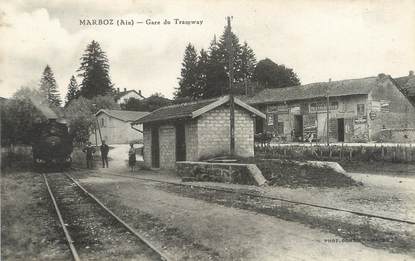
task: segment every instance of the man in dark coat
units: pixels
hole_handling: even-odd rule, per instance
[[[91,168],[93,167],[92,163],[93,157],[93,153],[95,153],[95,148],[90,144],[92,143],[88,141],[86,146],[83,150],[84,153],[86,153],[86,158],[87,168]]]
[[[102,140],[102,145],[100,147],[102,163],[103,168],[105,168],[105,165],[108,169],[108,157],[109,147],[106,143],[105,140]]]

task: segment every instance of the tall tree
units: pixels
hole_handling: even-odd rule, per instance
[[[175,94],[175,98],[189,98],[196,99],[197,93],[197,55],[195,47],[190,43],[186,47],[182,64],[181,75],[179,79],[179,86]]]
[[[65,106],[72,100],[77,98],[79,95],[79,87],[77,82],[74,76],[72,75],[70,82],[68,86],[68,91],[66,97],[66,102]]]
[[[265,88],[279,88],[293,86],[301,84],[299,79],[296,73],[290,68],[285,67],[285,65],[279,65],[275,63],[270,59],[266,58],[266,59],[259,61],[255,68],[253,78]]]
[[[240,55],[241,63],[241,74],[244,79],[242,80],[251,80],[253,76],[255,68],[255,67],[257,63],[254,52],[248,45],[246,41],[245,41],[243,45],[241,47],[241,57]]]
[[[107,57],[105,53],[101,48],[98,42],[92,41],[87,47],[84,54],[81,58],[81,63],[80,67],[77,71],[82,78],[81,86],[80,91],[80,95],[89,99],[96,96],[110,94],[113,90],[113,86],[110,79],[109,72],[109,63]]]
[[[197,80],[196,84],[197,86],[197,90],[196,97],[199,98],[204,98],[207,91],[207,78],[208,72],[209,56],[207,52],[203,49],[202,48],[198,57],[197,66]]]
[[[241,60],[242,50],[239,41],[239,39],[231,30],[227,25],[220,39],[218,44],[219,52],[221,56],[221,63],[224,69],[227,74],[227,81],[229,81],[229,62],[230,52],[232,52],[233,68],[233,80],[232,78],[233,83],[238,83],[243,81],[244,77],[242,74],[242,58]],[[229,50],[229,46],[227,43],[229,35],[231,40],[231,50]],[[226,86],[225,93],[229,92],[227,84]]]
[[[223,52],[219,48],[219,46],[215,35],[214,38],[211,42],[208,52],[209,57],[208,58],[207,66],[206,85],[206,90],[204,93],[203,97],[206,98],[216,97],[225,94],[225,90],[227,85],[228,85],[227,80],[227,75],[225,70],[224,63]]]
[[[49,65],[46,65],[46,66],[43,72],[40,82],[40,89],[39,89],[42,95],[47,99],[49,103],[59,107],[61,103],[61,99],[57,88],[57,84],[53,73],[52,70]]]

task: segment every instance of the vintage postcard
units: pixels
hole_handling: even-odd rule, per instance
[[[0,2],[1,218],[1,260],[389,260],[415,260],[415,0],[258,0],[156,1],[138,0],[15,0]]]

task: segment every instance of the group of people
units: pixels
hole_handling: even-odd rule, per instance
[[[96,151],[94,146],[92,146],[91,142],[88,141],[86,145],[83,149],[82,151],[85,153],[86,157],[86,165],[88,169],[92,169],[93,167],[92,160],[93,162],[93,155]],[[108,168],[108,159],[109,147],[106,143],[103,139],[100,148],[102,164],[102,168]],[[136,162],[136,152],[134,146],[134,144],[130,144],[130,148],[128,154],[128,163],[130,170],[130,171],[134,171],[134,169]]]

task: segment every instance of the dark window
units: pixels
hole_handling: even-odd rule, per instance
[[[357,104],[357,114],[358,116],[362,116],[365,115],[365,105],[363,104]]]

